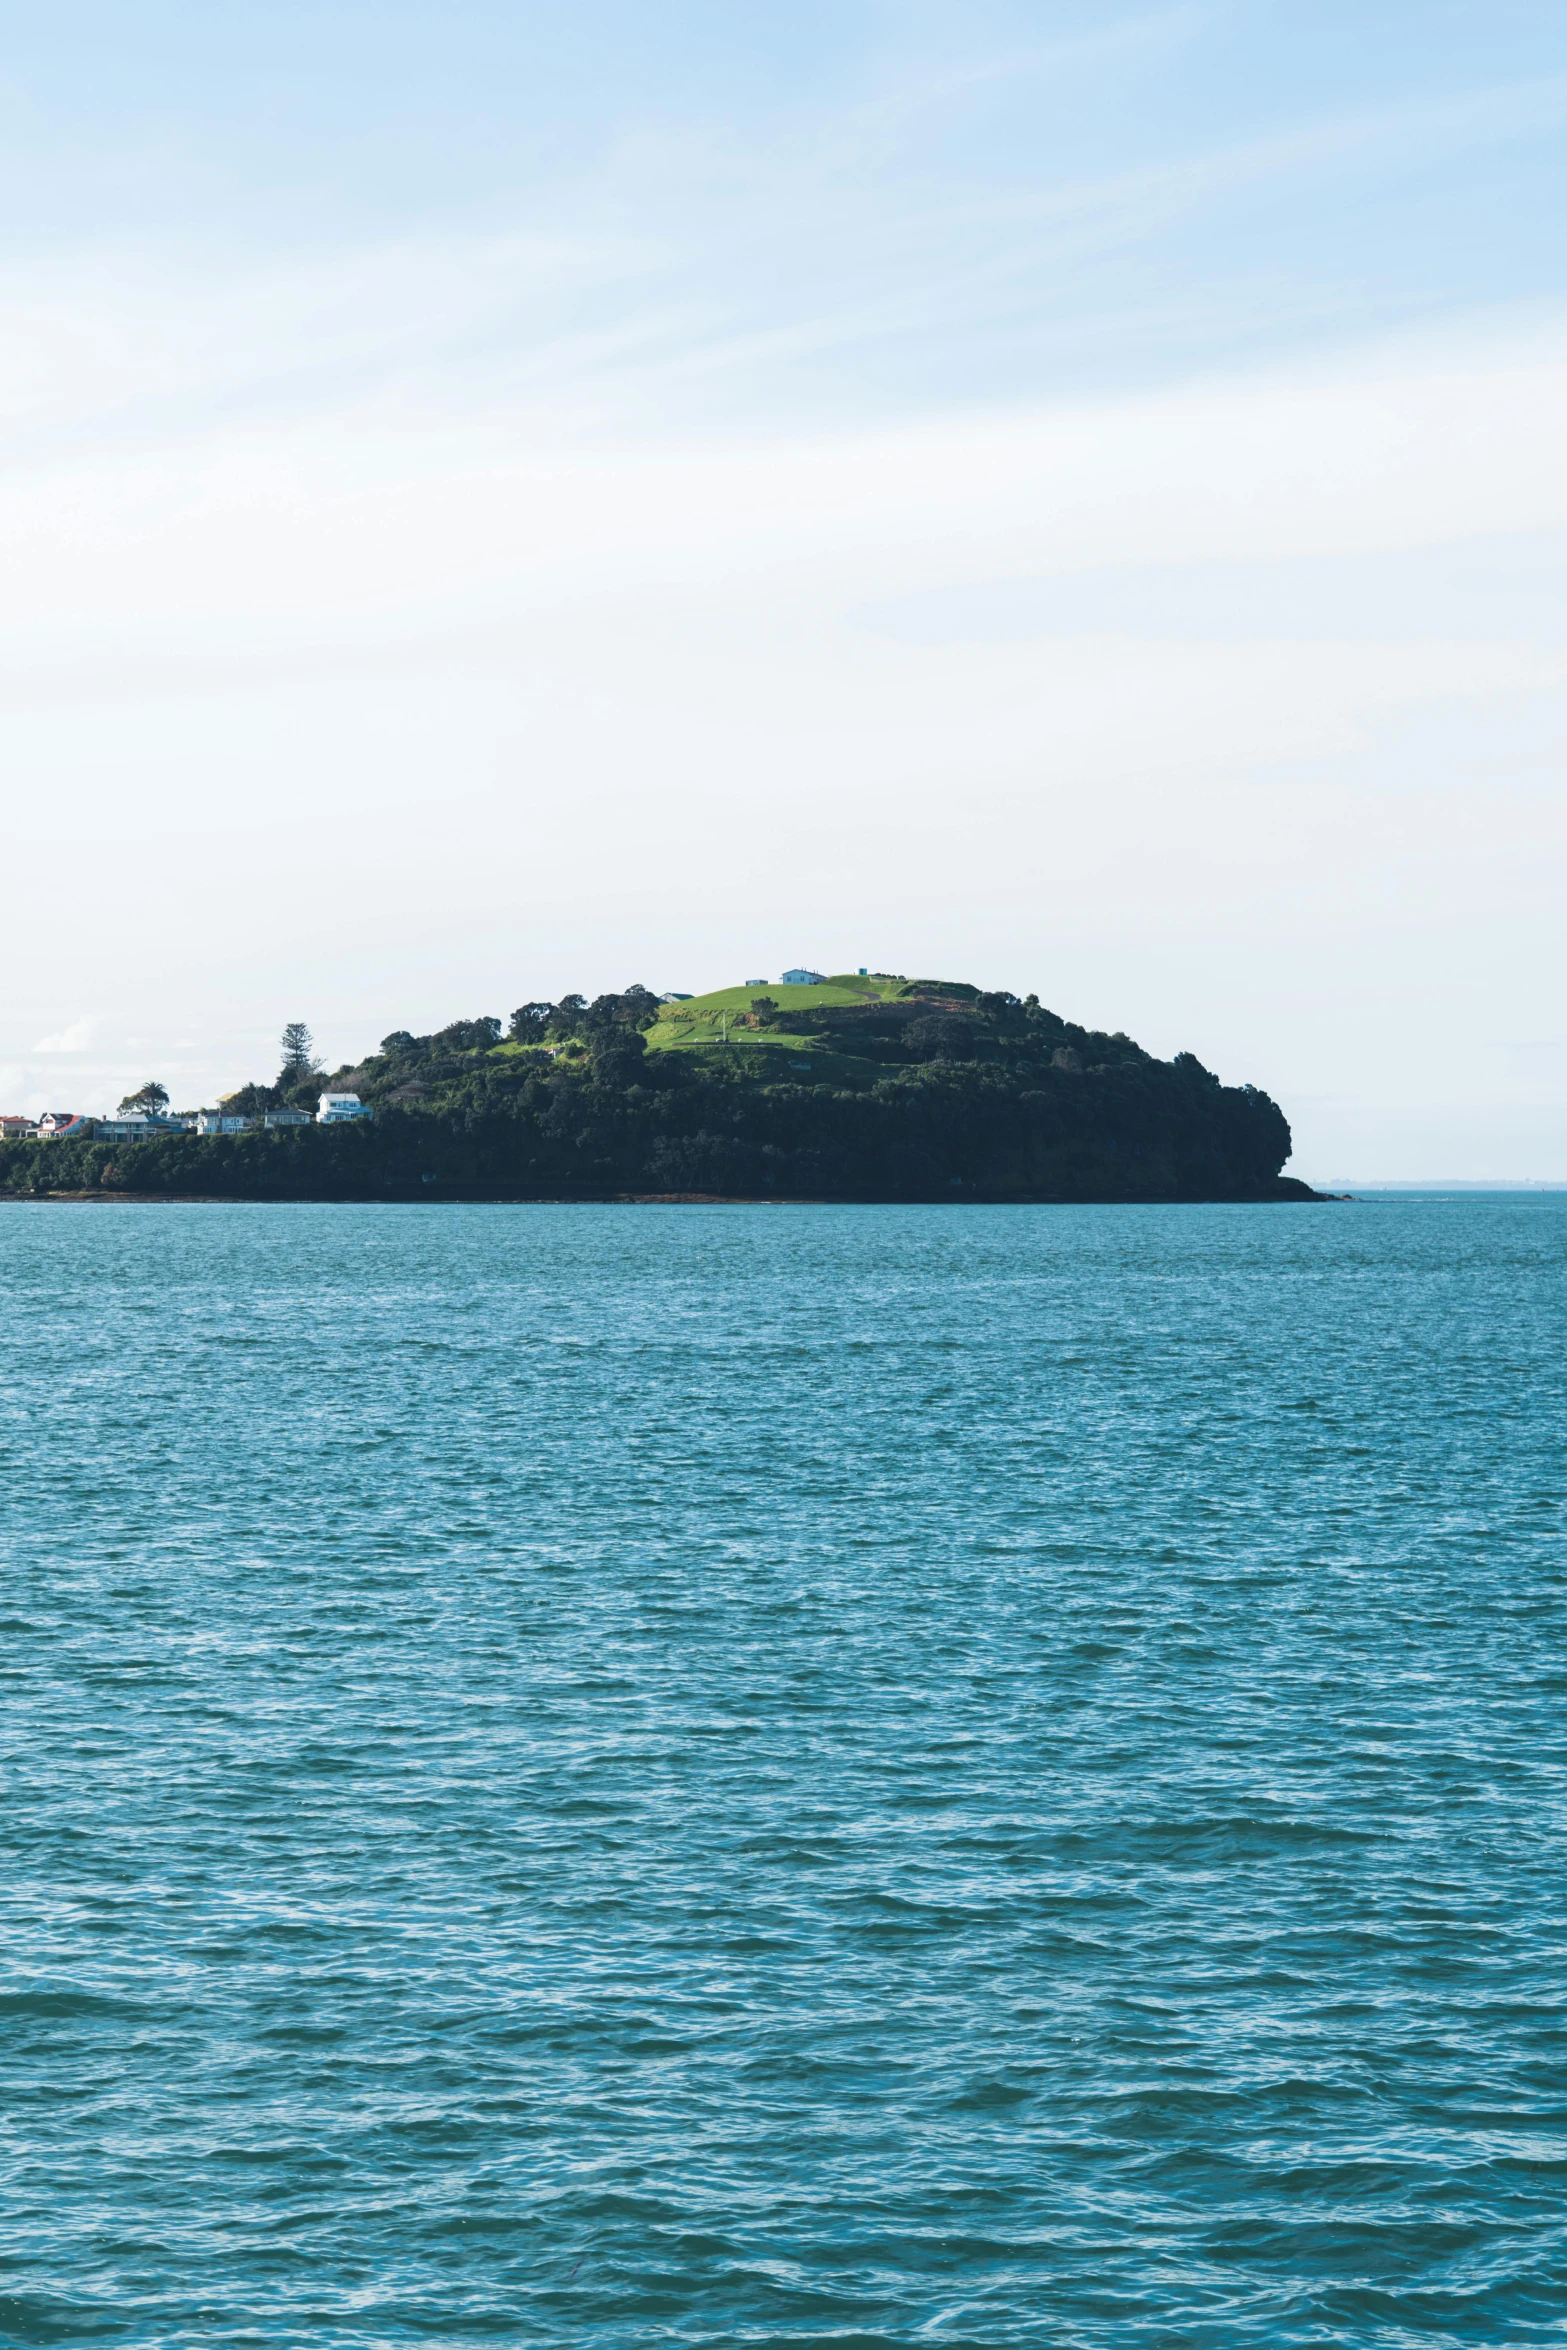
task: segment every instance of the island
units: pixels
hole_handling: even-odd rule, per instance
[[[0,1193],[13,1195],[340,1201],[721,1200],[944,1203],[1283,1202],[1322,1196],[1280,1172],[1292,1148],[1288,1122],[1272,1098],[1252,1085],[1226,1086],[1189,1051],[1161,1061],[1126,1036],[1085,1029],[1026,997],[962,982],[868,972],[794,975],[682,998],[633,986],[617,994],[525,1003],[510,1016],[458,1020],[428,1036],[394,1030],[360,1063],[324,1073],[298,1044],[309,1032],[291,1024],[278,1079],[248,1084],[178,1127],[122,1119],[105,1135],[84,1118],[54,1135],[0,1140]]]

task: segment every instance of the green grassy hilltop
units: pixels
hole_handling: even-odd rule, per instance
[[[313,1107],[324,1086],[358,1093],[376,1115],[363,1125],[269,1129],[225,1136],[0,1144],[0,1188],[33,1193],[71,1189],[261,1197],[397,1198],[707,1196],[884,1200],[1255,1200],[1313,1196],[1280,1175],[1291,1137],[1279,1107],[1253,1086],[1226,1086],[1189,1053],[1163,1063],[1123,1035],[1087,1030],[1027,998],[958,981],[849,973],[816,984],[746,983],[671,1002],[635,986],[617,995],[524,1003],[510,1017],[460,1020],[429,1036],[394,1030],[372,1054],[327,1076],[287,1066],[275,1083],[242,1086],[224,1106],[240,1112]]]
[[[783,1010],[807,1012],[827,1008],[859,1007],[874,1002],[897,1000],[909,983],[882,975],[855,974],[829,978],[819,984],[793,984],[777,981],[723,988],[680,1002],[663,1004],[650,1040],[671,1028],[679,1028],[691,1022],[712,1022],[723,1016],[745,1015],[759,996],[770,996]]]
[[[857,1073],[829,1023],[808,1016],[847,1009],[860,1012],[873,1005],[900,1000],[909,983],[888,976],[855,974],[830,978],[820,984],[763,983],[715,990],[682,1002],[662,1004],[658,1018],[645,1033],[648,1051],[722,1052],[732,1067],[785,1082],[791,1074],[852,1084]],[[770,1000],[785,1018],[775,1025],[768,1015],[752,1012],[758,1000]],[[747,1057],[756,1050],[770,1057],[759,1062]]]

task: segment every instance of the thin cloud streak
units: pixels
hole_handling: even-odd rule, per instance
[[[233,416],[302,413],[357,397],[384,408],[467,405],[475,414],[520,398],[545,401],[603,431],[621,416],[666,431],[675,394],[705,386],[733,415],[782,364],[809,369],[969,331],[1035,346],[1115,331],[1114,304],[1095,323],[1075,276],[1088,263],[1135,250],[1239,197],[1330,176],[1437,161],[1467,143],[1501,143],[1567,123],[1567,77],[1560,76],[1348,115],[1016,192],[967,197],[916,176],[891,214],[853,127],[859,110],[762,147],[712,143],[696,165],[684,146],[677,171],[645,151],[608,165],[612,196],[562,188],[536,199],[533,219],[481,233],[397,240],[254,266],[191,243],[84,246],[36,267],[0,269],[0,311],[7,319],[0,416],[15,462],[75,438],[144,439]],[[1192,284],[1183,303],[1128,311],[1124,331],[1156,319],[1165,339],[1213,322],[1212,300]],[[739,260],[754,249],[779,257],[763,318]]]

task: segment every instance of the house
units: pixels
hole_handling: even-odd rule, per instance
[[[276,1128],[301,1126],[312,1122],[309,1113],[300,1110],[286,1108],[265,1112],[262,1121],[264,1128]]]
[[[669,991],[660,995],[658,1000],[664,1004],[685,1002],[693,1000],[692,996],[689,992]]]
[[[804,968],[795,968],[782,973],[782,982],[791,985],[820,985],[825,984],[824,974]]]
[[[202,1111],[197,1113],[194,1130],[201,1135],[212,1135],[236,1133],[249,1130],[255,1122],[252,1117],[218,1111]]]
[[[317,1118],[318,1123],[338,1123],[371,1118],[374,1114],[370,1107],[361,1103],[360,1097],[354,1093],[324,1092],[320,1097]]]
[[[82,1138],[93,1133],[95,1121],[79,1113],[50,1111],[44,1113],[38,1124],[38,1136],[45,1139]]]
[[[96,1121],[96,1131],[99,1138],[125,1140],[147,1139],[170,1133],[189,1131],[193,1121],[182,1117],[156,1116],[138,1112],[131,1112]]]
[[[0,1139],[18,1139],[35,1137],[38,1131],[36,1122],[20,1114],[0,1114]]]

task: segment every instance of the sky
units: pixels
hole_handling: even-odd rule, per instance
[[[330,1066],[390,1032],[628,984],[696,991],[801,965],[973,979],[1268,1089],[1293,1123],[1296,1172],[1316,1180],[1567,1179],[1562,757],[1567,740],[1567,11],[1531,0],[1199,0],[1167,6],[583,0],[282,0],[217,10],[206,0],[0,2],[0,755],[9,871],[0,941],[0,1108],[103,1110],[150,1076],[192,1107],[274,1067],[283,1022],[307,1019]]]

